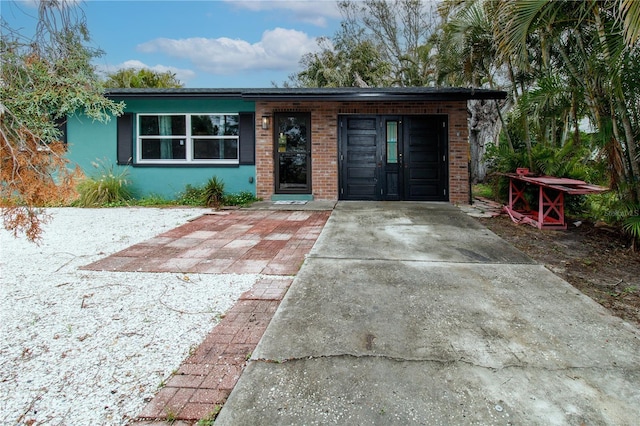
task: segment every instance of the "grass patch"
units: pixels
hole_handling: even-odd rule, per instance
[[[165,421],[170,424],[174,424],[176,422],[177,418],[177,413],[171,408],[166,408],[165,410],[166,418],[165,416]]]
[[[132,201],[138,206],[145,207],[156,207],[169,206],[173,206],[177,205],[177,201],[168,199],[160,195],[153,194],[146,197]]]
[[[222,405],[218,404],[216,404],[213,410],[207,414],[207,416],[203,418],[198,421],[197,426],[212,426],[214,423],[222,408]]]
[[[484,184],[480,183],[472,186],[472,193],[474,197],[481,197],[485,198],[492,199],[494,198],[493,189],[490,184]]]

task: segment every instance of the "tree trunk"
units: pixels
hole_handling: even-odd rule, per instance
[[[640,186],[637,181],[640,177],[640,171],[638,163],[638,156],[635,144],[634,135],[631,122],[624,106],[620,101],[617,101],[617,105],[622,122],[624,131],[630,171],[632,189],[636,204],[640,199]]]
[[[470,174],[472,183],[482,182],[486,179],[487,168],[484,156],[485,157],[487,146],[495,142],[500,131],[501,123],[498,119],[498,110],[497,105],[493,102],[478,100],[471,100],[469,103],[469,125],[470,163]]]
[[[504,119],[501,112],[500,106],[499,106],[497,101],[495,101],[495,105],[502,129],[506,129],[505,130],[504,134],[511,152],[514,152],[514,147],[509,134],[507,126],[505,124]],[[496,144],[497,146],[497,142],[496,140]]]
[[[534,170],[533,166],[532,147],[530,134],[529,121],[527,116],[524,116],[522,122],[523,120],[524,134],[524,141],[527,149],[528,165],[529,169],[533,171]],[[522,88],[523,94],[526,90],[525,86],[524,88],[524,83],[522,83]]]

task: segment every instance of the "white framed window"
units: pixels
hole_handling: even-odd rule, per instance
[[[214,113],[180,114],[169,113],[167,114],[137,114],[137,163],[142,164],[239,164],[238,147],[239,141],[239,113]]]

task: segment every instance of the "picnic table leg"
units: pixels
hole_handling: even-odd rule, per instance
[[[538,229],[542,229],[545,221],[544,208],[544,188],[541,186],[539,186],[539,192],[538,213],[538,218],[537,227]]]
[[[540,186],[539,197],[539,208],[538,210],[539,218],[538,229],[549,227],[566,229],[566,225],[564,215],[564,193],[561,191],[557,191]]]
[[[513,208],[513,184],[514,186],[513,180],[511,177],[509,180],[509,196],[508,207],[511,211]]]
[[[531,210],[529,204],[525,196],[526,186],[524,183],[522,186],[518,186],[517,181],[511,178],[510,177],[509,186],[509,201],[508,206],[510,210],[516,211],[516,203],[521,202],[525,211]]]

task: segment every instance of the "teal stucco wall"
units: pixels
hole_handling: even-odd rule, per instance
[[[106,167],[112,167],[116,173],[126,169],[137,198],[153,195],[158,195],[171,199],[177,198],[187,185],[203,185],[210,177],[217,176],[225,182],[225,192],[234,193],[247,190],[255,195],[255,180],[256,172],[255,165],[235,165],[231,166],[209,165],[179,166],[131,165],[125,166],[117,165],[117,121],[115,116],[107,124],[94,121],[82,115],[68,117],[67,126],[68,158],[73,166],[78,165],[87,176],[96,176]],[[226,113],[251,112],[255,110],[255,103],[238,100],[191,99],[127,99],[125,112],[138,113]],[[136,140],[134,136],[134,153]]]

